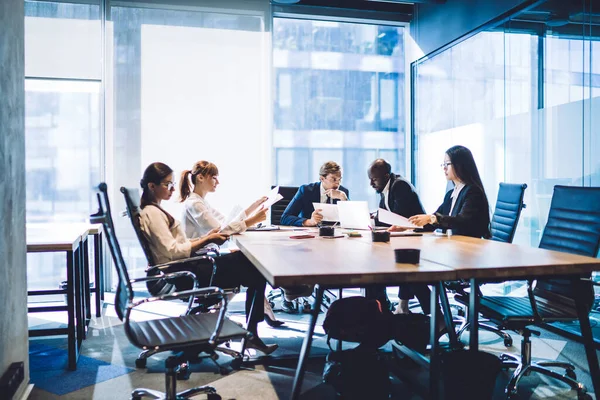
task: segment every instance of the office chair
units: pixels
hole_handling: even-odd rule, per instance
[[[283,186],[279,186],[279,193],[284,197],[276,203],[271,206],[270,211],[270,220],[272,225],[281,225],[281,217],[283,213],[295,195],[299,188],[297,187]],[[275,186],[272,186],[271,189],[275,188]]]
[[[212,273],[209,285],[211,285],[217,269],[214,259],[207,254],[169,262],[162,264],[156,263],[150,250],[148,242],[141,229],[139,220],[141,211],[139,200],[140,198],[138,189],[133,189],[122,187],[119,189],[123,193],[125,200],[127,213],[144,254],[148,263],[148,267],[145,271],[148,276],[159,275],[168,273],[169,269],[174,267],[185,268],[185,265],[194,263],[200,260],[206,260],[212,263]],[[213,297],[205,298],[199,298],[189,297],[186,314],[192,314],[209,311],[209,308],[220,303],[219,299]],[[147,281],[148,289],[152,295],[157,296],[166,295],[176,290],[171,278],[155,279]],[[155,349],[146,349],[138,355],[136,362],[136,367],[140,368],[144,368],[148,357],[159,352]],[[241,354],[228,348],[220,348],[219,350],[237,359]],[[226,295],[234,294],[239,292],[239,288],[228,288],[223,290]],[[193,307],[194,301],[199,302],[197,306]]]
[[[271,225],[281,225],[281,216],[298,191],[299,187],[285,186],[279,186],[279,193],[284,197],[270,207],[270,217]],[[306,297],[314,296],[313,289],[311,286],[304,286],[285,289],[285,293],[289,296],[297,297],[294,300],[299,311],[301,309],[305,312],[310,312],[311,306]],[[278,299],[284,299],[284,288],[272,289],[268,292],[266,297],[272,308],[275,308],[275,301]],[[337,297],[327,290],[323,298],[322,307],[326,309]],[[271,186],[272,190],[275,186]]]
[[[518,184],[500,183],[498,193],[495,209],[491,223],[491,240],[509,243],[512,243],[516,232],[522,209],[527,206],[523,203],[525,190],[528,184]],[[468,283],[461,281],[454,287],[451,282],[449,286],[457,292],[455,300],[465,308],[464,315],[467,315],[468,296],[464,289],[469,287]],[[507,333],[499,329],[495,326],[489,325],[486,320],[481,320],[479,325],[480,329],[486,330],[495,333],[503,339],[505,347],[511,347],[513,343],[512,337]],[[462,335],[470,326],[466,318],[459,316],[454,321],[462,323],[457,331],[457,337],[459,341]],[[478,295],[482,296],[480,290]]]
[[[517,394],[517,384],[522,377],[529,375],[531,371],[543,374],[566,383],[578,393],[578,399],[589,399],[584,386],[576,380],[575,367],[570,363],[554,361],[539,361],[535,362],[531,360],[531,343],[530,338],[532,334],[539,336],[540,332],[532,330],[527,326],[560,321],[572,321],[578,319],[575,301],[577,297],[585,299],[586,305],[590,311],[595,297],[591,281],[573,282],[579,277],[570,277],[563,279],[540,279],[528,281],[528,297],[483,296],[480,300],[480,313],[503,329],[508,329],[519,332],[523,337],[521,344],[521,357],[508,354],[501,355],[504,367],[516,368],[505,390],[509,399]],[[600,244],[600,187],[573,187],[556,185],[554,190],[547,222],[538,248],[540,248],[593,257],[597,255]],[[548,367],[565,369],[564,376]]]
[[[221,369],[220,365],[216,361],[218,357],[216,353],[217,345],[235,339],[242,339],[243,348],[250,333],[226,318],[227,298],[219,287],[198,287],[195,276],[189,272],[166,274],[130,280],[124,259],[115,232],[111,213],[106,184],[102,182],[98,188],[97,198],[99,207],[98,212],[90,216],[90,223],[102,223],[108,244],[118,276],[118,284],[115,299],[115,308],[118,318],[122,321],[128,339],[135,346],[144,350],[151,348],[160,351],[171,351],[175,353],[166,359],[166,392],[162,393],[154,390],[139,388],[132,391],[131,398],[135,400],[147,397],[172,400],[191,397],[204,392],[211,398],[219,398],[214,387],[206,386],[197,387],[177,393],[176,384],[179,366],[187,366],[189,360],[197,359],[199,354],[204,353]],[[140,305],[158,301],[193,297],[218,298],[222,305],[219,313],[209,313],[179,316],[140,322],[130,319],[132,311]],[[148,298],[134,302],[133,282],[147,282],[176,276],[184,275],[194,280],[194,289]]]

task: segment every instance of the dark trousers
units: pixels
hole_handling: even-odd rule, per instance
[[[264,318],[264,296],[266,281],[262,275],[241,251],[234,252],[214,257],[217,267],[217,271],[213,280],[212,285],[225,289],[234,288],[242,285],[247,287],[245,307],[247,327],[248,331],[257,335],[257,326]],[[164,272],[189,271],[195,274],[201,287],[209,286],[212,272],[212,264],[206,260],[200,260],[175,266]],[[181,278],[174,281],[177,291],[192,289],[192,283],[189,279]]]
[[[398,297],[402,300],[409,300],[416,296],[420,304],[424,314],[427,315],[431,313],[430,290],[426,284],[414,283],[409,284],[403,284],[399,285]],[[386,292],[385,293],[386,286],[382,285],[375,285],[366,288],[366,298],[379,300],[382,304],[386,304],[388,300]]]

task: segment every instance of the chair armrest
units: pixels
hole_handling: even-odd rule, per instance
[[[148,273],[153,270],[157,269],[161,271],[165,271],[174,266],[183,265],[187,263],[202,260],[208,260],[212,265],[212,272],[211,277],[209,282],[209,286],[212,286],[217,270],[217,266],[215,261],[213,257],[205,255],[201,255],[203,256],[199,256],[176,260],[166,263],[154,265],[147,268],[145,272]]]
[[[541,316],[538,311],[537,304],[534,293],[533,292],[533,280],[527,280],[527,291],[533,313],[535,320],[539,321],[543,321],[542,317]]]
[[[189,271],[179,271],[177,272],[169,273],[140,278],[131,279],[130,282],[132,283],[143,282],[156,281],[162,279],[170,279],[182,277],[188,277],[193,280],[194,284],[193,287],[198,287],[198,283],[195,274]]]
[[[172,266],[181,264],[189,262],[192,262],[200,260],[210,260],[214,265],[214,260],[211,256],[205,255],[201,255],[199,256],[191,257],[172,261],[165,263],[158,264],[150,266],[144,271],[147,272],[157,268],[162,270]]]
[[[143,278],[138,278],[130,280],[131,283],[139,282],[143,282],[156,281],[162,279],[171,279],[185,277],[192,279],[194,288],[199,288],[199,284],[196,275],[189,271],[179,271],[177,272],[169,273],[165,274],[161,272],[160,274]],[[191,309],[194,302],[194,298],[193,296],[188,299],[187,314]]]
[[[221,288],[212,286],[214,287],[209,287],[170,293],[160,296],[147,298],[131,304],[128,306],[127,319],[127,324],[131,312],[134,308],[140,305],[161,300],[169,300],[178,299],[184,297],[188,297],[191,299],[198,297],[202,297],[206,298],[213,297],[219,297],[221,300],[221,307],[215,328],[208,343],[212,346],[215,346],[222,329],[228,303],[227,297]]]

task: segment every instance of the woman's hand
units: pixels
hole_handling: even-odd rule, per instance
[[[386,230],[389,232],[403,232],[407,230],[407,228],[399,227],[401,226],[392,225]]]
[[[258,223],[266,220],[266,215],[268,210],[267,208],[263,208],[261,207],[255,214],[245,220],[245,223],[247,227],[255,225]]]
[[[336,189],[329,189],[324,193],[328,196],[333,200],[334,199],[342,200],[343,201],[347,201],[348,199],[346,195],[343,191]]]
[[[224,242],[228,240],[229,236],[221,233],[210,233],[205,237],[208,243],[214,243],[218,245],[222,245]]]
[[[430,223],[431,219],[431,216],[426,214],[418,214],[420,215],[416,215],[409,217],[408,221],[419,227],[422,227]]]
[[[245,211],[245,212],[247,216],[252,214],[255,210],[257,210],[259,206],[263,204],[268,198],[269,197],[263,196],[250,205]]]

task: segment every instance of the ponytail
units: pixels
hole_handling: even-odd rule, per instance
[[[180,202],[184,202],[190,195],[192,190],[192,182],[190,182],[189,176],[192,174],[192,170],[184,170],[181,175],[179,191],[180,193]]]

